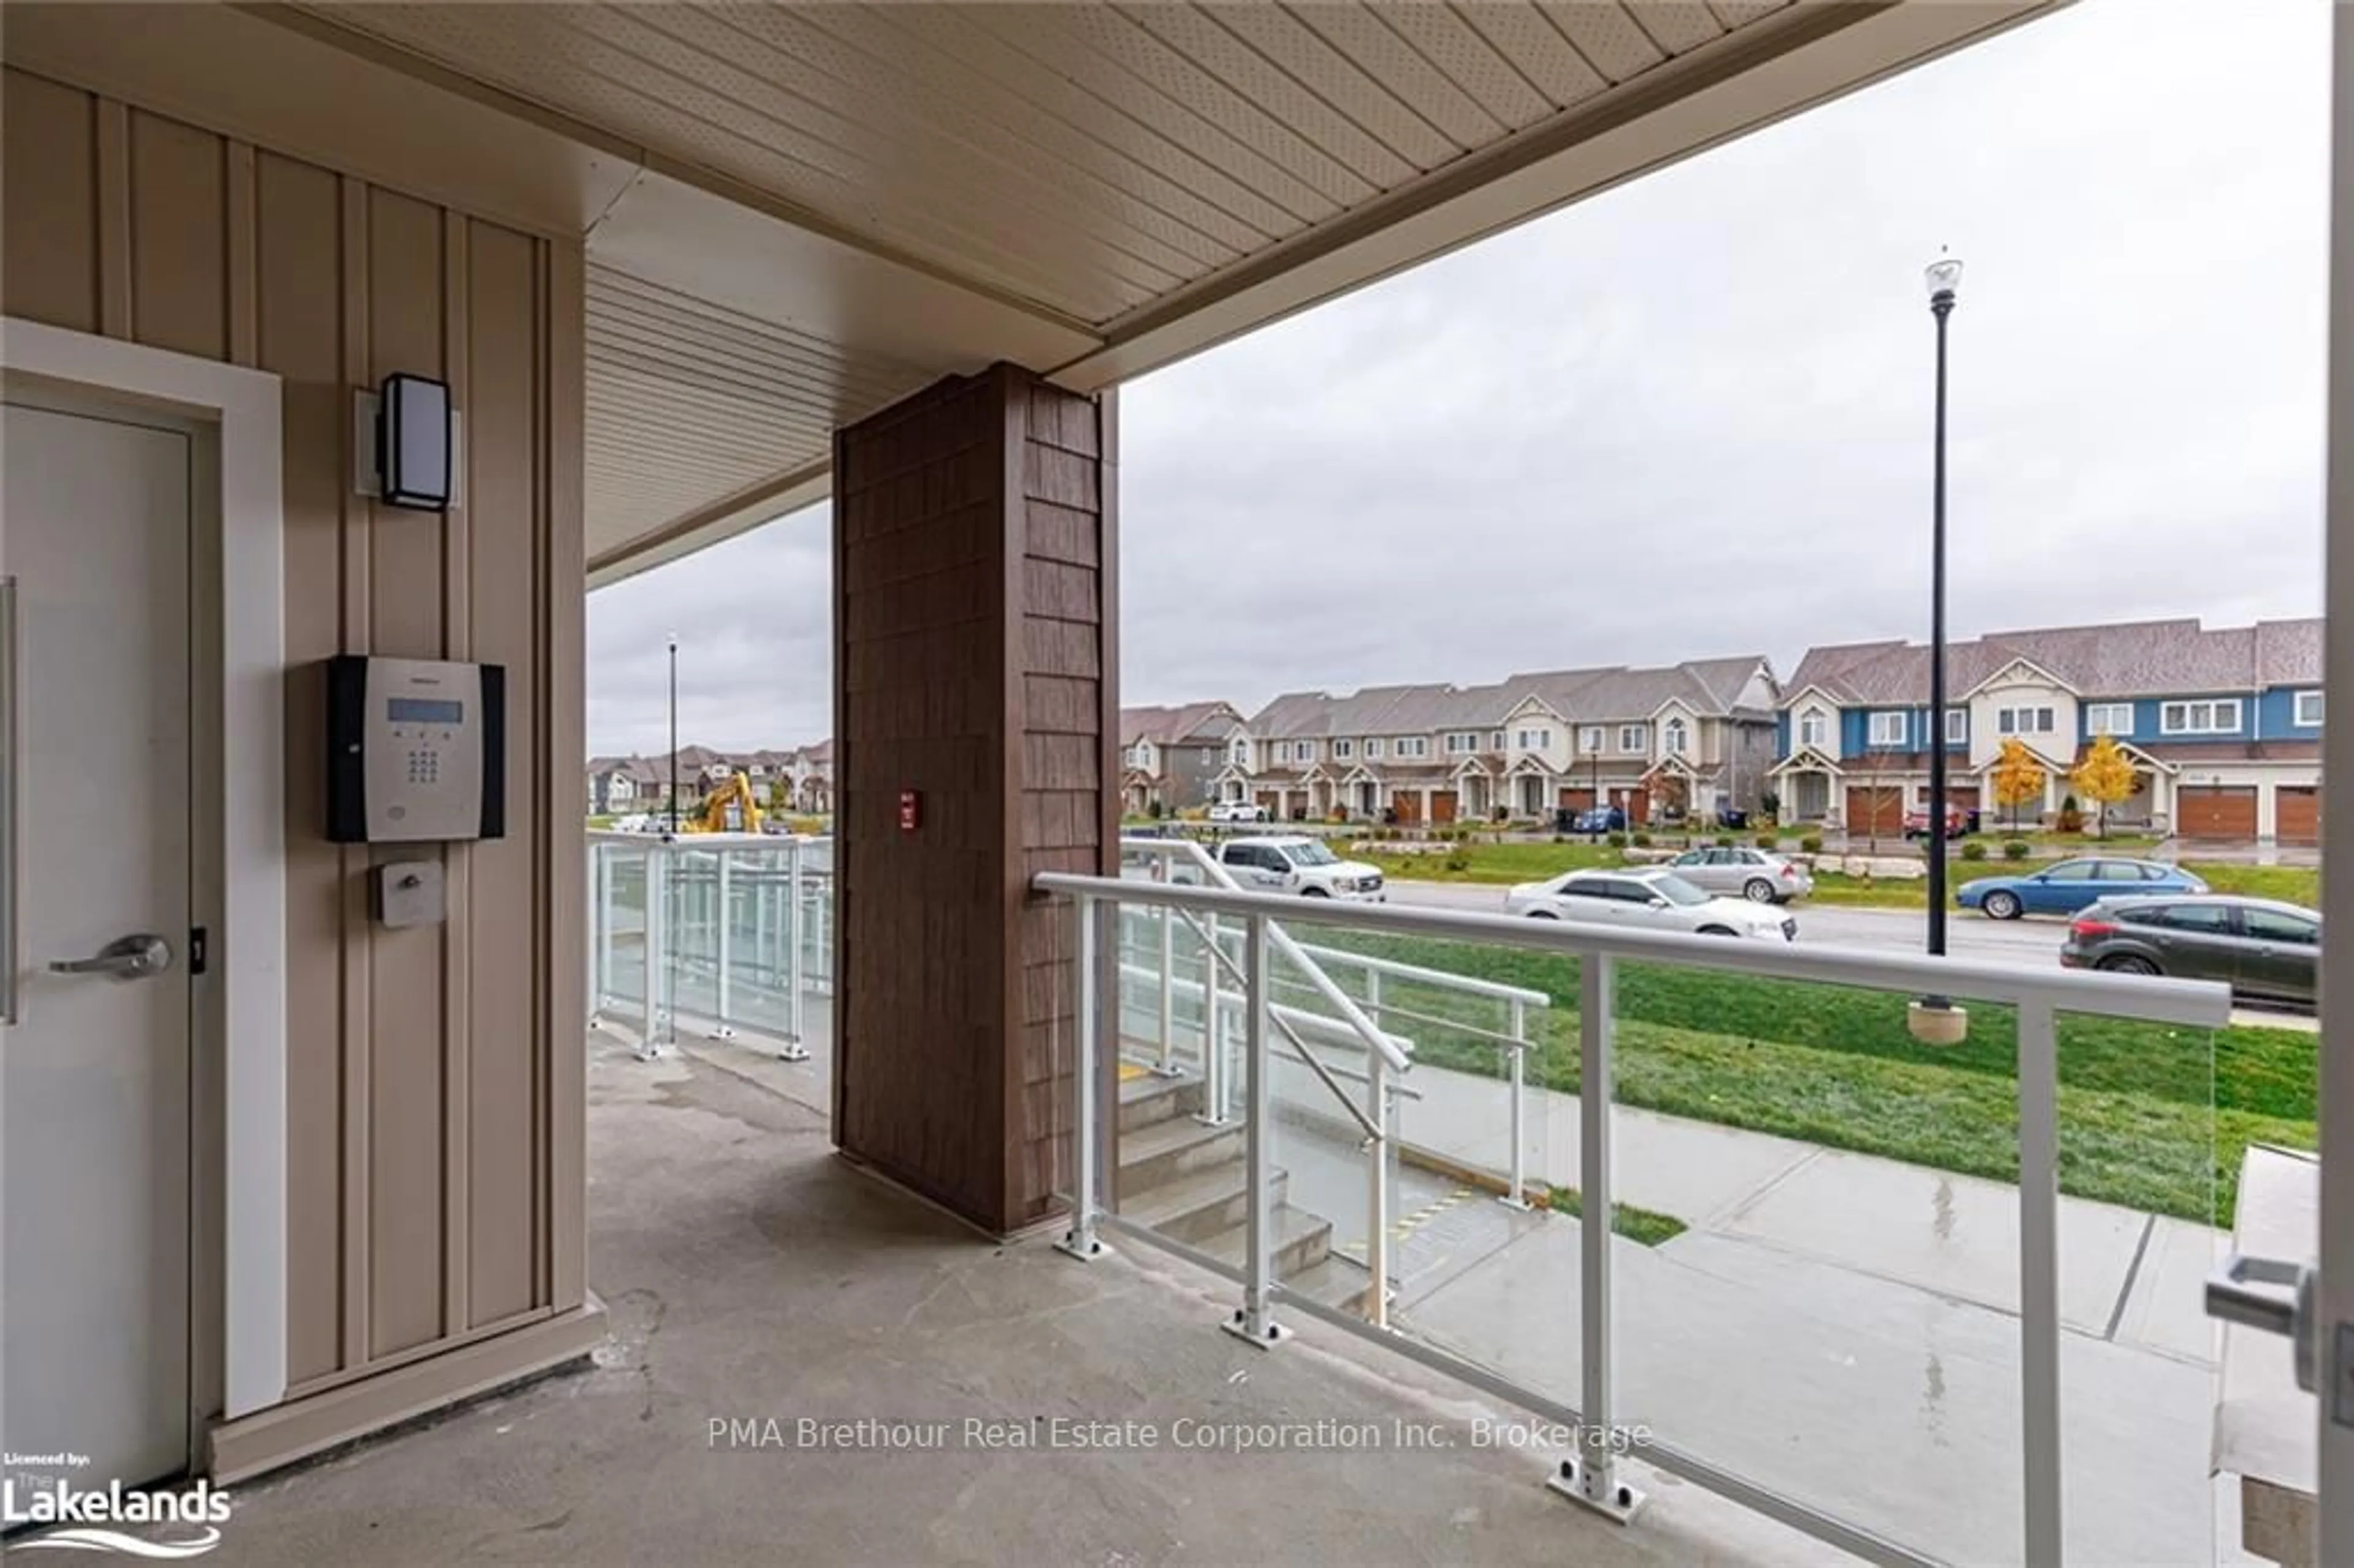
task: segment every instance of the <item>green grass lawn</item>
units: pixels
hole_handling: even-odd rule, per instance
[[[1409,855],[1383,853],[1377,845],[1359,854],[1394,879],[1504,885],[1544,879],[1573,869],[1628,864],[1625,851],[1581,839],[1564,842],[1466,843],[1451,846],[1451,853]],[[2319,871],[2310,867],[2259,866],[2211,862],[2184,862],[2185,869],[2206,879],[2217,892],[2271,897],[2317,907]],[[1862,879],[1823,871],[1816,875],[1815,903],[1893,908],[1925,908],[1925,881],[1905,878]],[[1985,860],[1950,859],[1949,874],[1953,885],[1985,875],[2029,874],[2046,863],[2005,861],[1996,847]],[[2110,850],[2126,853],[2130,846],[2121,839],[2110,841]],[[1735,842],[1751,842],[1748,835],[1736,835]],[[1463,863],[1450,870],[1450,859]]]
[[[2015,1020],[2009,1009],[1973,1007],[1970,1041],[1954,1049],[1922,1046],[1906,1033],[1904,997],[1846,988],[1628,964],[1617,969],[1616,1072],[1621,1103],[1998,1180],[2016,1181]],[[2060,1024],[2061,1186],[2067,1193],[2205,1222],[2229,1224],[2242,1151],[2253,1140],[2311,1149],[2316,1139],[2316,1036],[2304,1032],[2233,1026],[2212,1033],[2071,1015]],[[1544,991],[1558,1005],[1537,1016],[1542,1038],[1528,1065],[1531,1080],[1572,1092],[1578,1086],[1577,959],[1552,954],[1351,933],[1323,939],[1409,962]],[[1492,1075],[1500,1071],[1495,1046],[1429,1023],[1400,1023],[1430,1064]],[[1494,1028],[1492,1001],[1394,983],[1384,993],[1390,1005]]]

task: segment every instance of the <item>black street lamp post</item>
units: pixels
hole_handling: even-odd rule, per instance
[[[1926,823],[1928,904],[1927,950],[1933,957],[1946,954],[1948,746],[1949,738],[1946,683],[1946,363],[1947,325],[1962,269],[1959,260],[1943,257],[1925,270],[1936,334],[1935,400],[1933,478],[1932,599],[1930,650],[1930,814]]]
[[[677,713],[678,685],[678,640],[673,632],[668,639],[669,681],[669,832],[674,838],[680,832],[678,756],[679,752]]]

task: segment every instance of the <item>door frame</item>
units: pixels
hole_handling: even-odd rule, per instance
[[[2321,970],[2319,1077],[2320,1138],[2319,1272],[2315,1298],[2319,1397],[2314,1412],[2318,1429],[2318,1563],[2354,1563],[2354,1425],[2332,1419],[2332,1400],[2354,1403],[2354,985],[2334,984],[2325,951]],[[2339,6],[2332,18],[2329,296],[2326,429],[2324,684],[2354,689],[2354,7]],[[2354,778],[2354,724],[2324,727],[2323,842],[2354,846],[2354,788],[2327,788],[2327,778]],[[2321,899],[2326,921],[2354,929],[2354,878],[2325,872]]]
[[[216,1411],[230,1419],[280,1403],[286,1387],[287,1286],[283,532],[281,378],[267,373],[9,317],[0,317],[0,376],[37,396],[143,410],[195,428],[190,566],[193,693],[190,798],[193,918],[211,934],[209,972],[192,982],[191,1186],[191,1441],[199,1444]]]

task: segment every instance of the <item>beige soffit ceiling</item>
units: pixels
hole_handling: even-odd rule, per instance
[[[1633,1],[1171,4],[431,4],[140,7],[5,7],[11,55],[102,89],[557,233],[586,234],[589,258],[590,552],[593,582],[639,570],[824,493],[829,430],[932,378],[1007,357],[1086,390],[1110,385],[2014,23],[2050,0]]]

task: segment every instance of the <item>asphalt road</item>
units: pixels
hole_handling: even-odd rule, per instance
[[[1918,952],[1925,948],[1925,911],[1814,905],[1802,901],[1796,906],[1800,942]],[[2016,921],[1996,922],[1974,912],[1956,910],[1948,916],[1947,948],[1950,957],[2035,965],[2053,964],[2066,931],[2066,920],[2031,916]],[[1500,886],[1394,880],[1387,885],[1392,903],[1500,914],[1505,890]],[[2317,1024],[2310,1013],[2244,1007],[2235,1011],[2234,1022],[2312,1031]]]
[[[1925,947],[1926,912],[1818,905],[1801,901],[1796,907],[1800,942],[1918,952]],[[1996,922],[1970,911],[1949,913],[1947,951],[1953,957],[2037,964],[2053,963],[2066,930],[2065,921],[2032,916],[2011,922]],[[1505,890],[1500,886],[1394,880],[1387,885],[1392,902],[1485,913],[1501,913]]]

